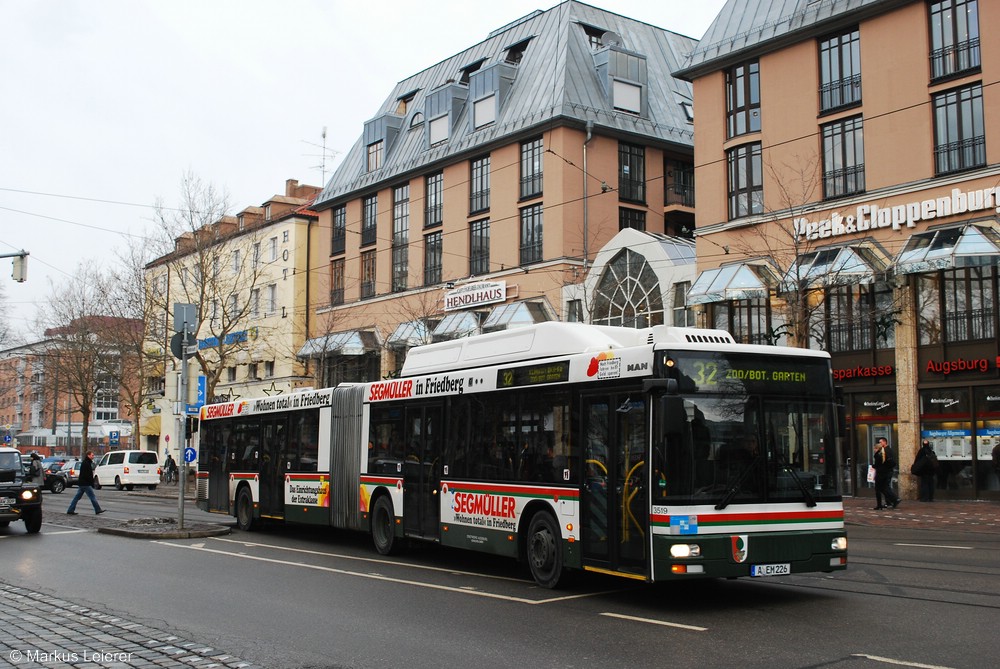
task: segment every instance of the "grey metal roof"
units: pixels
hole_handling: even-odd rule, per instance
[[[692,79],[703,73],[721,68],[736,57],[774,48],[831,30],[839,24],[846,24],[915,1],[911,0],[728,0],[700,41],[696,49],[689,54],[681,68],[674,70],[675,75],[687,79]]]
[[[363,170],[366,148],[362,131],[312,207],[320,210],[357,192],[376,187],[386,181],[453,160],[456,155],[470,153],[527,133],[559,118],[582,125],[592,120],[596,128],[639,135],[684,147],[693,146],[692,128],[680,103],[692,100],[691,84],[671,76],[698,42],[688,37],[578,2],[569,0],[543,12],[536,12],[494,31],[485,40],[397,83],[371,118],[395,112],[401,97],[416,91],[396,137],[385,153],[382,168],[366,174]],[[427,148],[424,127],[430,118],[411,128],[415,113],[423,114],[428,94],[451,80],[459,81],[463,68],[485,58],[484,67],[504,60],[508,47],[530,38],[511,87],[492,125],[470,132],[471,97],[465,104],[446,143]],[[647,57],[648,112],[645,118],[612,110],[597,73],[593,55],[582,24],[621,35],[621,47]]]

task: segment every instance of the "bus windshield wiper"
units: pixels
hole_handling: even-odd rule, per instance
[[[815,507],[817,503],[808,488],[803,481],[797,474],[795,470],[791,467],[784,455],[780,450],[776,450],[776,459],[783,470],[788,472],[799,489],[801,491],[807,507]]]
[[[740,490],[743,482],[754,468],[757,467],[762,455],[758,454],[750,461],[746,468],[744,468],[723,497],[714,507],[717,511],[725,509]]]

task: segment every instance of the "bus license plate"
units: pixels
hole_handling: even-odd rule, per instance
[[[786,575],[790,574],[790,563],[784,563],[782,564],[776,564],[754,565],[751,566],[751,576],[756,577]]]

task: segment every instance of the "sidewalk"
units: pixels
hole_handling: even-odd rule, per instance
[[[925,503],[904,499],[897,508],[878,511],[874,510],[875,502],[874,497],[846,497],[844,500],[845,522],[848,526],[853,525],[884,527],[898,527],[962,531],[993,534],[1000,534],[1000,502],[965,500],[948,500]]]
[[[178,528],[175,517],[141,517],[124,520],[108,518],[107,514],[99,516],[95,515],[89,503],[77,505],[78,515],[69,515],[65,513],[65,506],[48,502],[51,498],[46,495],[43,507],[43,523],[57,523],[63,526],[76,527],[95,530],[100,533],[137,538],[167,539],[201,538],[226,535],[231,532],[231,527],[220,523],[194,522],[186,518],[183,529]],[[152,497],[177,500],[179,491],[176,486],[158,486],[157,491],[137,490],[126,492],[129,496]],[[186,491],[185,500],[193,506],[195,497],[192,485]]]
[[[0,582],[0,598],[5,603],[0,609],[0,629],[5,630],[0,642],[0,665],[29,668],[94,667],[200,667],[216,669],[252,669],[255,665],[209,646],[179,637],[169,630],[157,628],[54,596]]]

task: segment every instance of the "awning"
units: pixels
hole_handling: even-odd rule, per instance
[[[417,319],[399,324],[386,341],[386,345],[393,348],[408,348],[419,345],[426,344],[431,342],[431,332],[432,326],[423,319]]]
[[[556,320],[542,301],[516,301],[495,307],[482,325],[483,332],[491,332],[528,326],[543,322]]]
[[[875,281],[877,274],[885,272],[886,264],[872,248],[864,246],[845,247],[841,246],[816,250],[800,256],[785,275],[781,287],[784,292],[794,291],[800,286],[810,288],[843,285],[871,284]]]
[[[141,419],[139,431],[141,436],[160,435],[161,433],[161,415],[151,415]]]
[[[452,312],[444,317],[432,332],[432,341],[441,341],[455,339],[476,334],[480,332],[480,313],[473,311]]]
[[[312,358],[332,355],[351,356],[358,356],[378,349],[379,345],[374,332],[362,330],[351,330],[308,339],[297,354],[297,358]]]
[[[1000,264],[1000,234],[992,225],[967,223],[961,226],[946,228],[913,234],[895,260],[893,267],[895,274],[912,274],[939,270]]]
[[[762,264],[741,263],[723,266],[719,268],[702,272],[687,293],[687,305],[710,303],[735,300],[766,298],[769,294],[770,287],[778,284],[778,276],[769,266]]]

